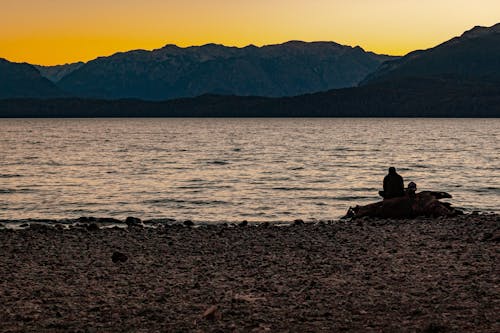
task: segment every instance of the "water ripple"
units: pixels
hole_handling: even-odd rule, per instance
[[[261,221],[303,218],[331,219],[342,216],[349,206],[377,201],[388,166],[396,166],[407,182],[415,181],[419,189],[440,190],[453,194],[452,204],[470,209],[500,211],[500,169],[498,165],[500,146],[500,119],[198,119],[33,119],[28,122],[17,119],[4,119],[0,124],[2,160],[0,177],[1,215],[11,218],[73,218],[82,215],[125,217],[130,214],[146,218],[169,217],[214,222],[247,219]]]

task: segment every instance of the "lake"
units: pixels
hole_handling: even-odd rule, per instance
[[[235,119],[108,118],[104,119],[0,119],[0,219],[42,218],[76,218],[82,216],[192,219],[199,222],[250,221],[290,221],[296,219],[336,219],[344,215],[349,206],[377,201],[388,166],[395,166],[407,182],[416,181],[419,190],[446,191],[453,195],[452,204],[469,210],[500,212],[500,119],[277,119]]]

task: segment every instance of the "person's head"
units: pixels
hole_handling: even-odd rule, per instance
[[[396,168],[394,167],[390,167],[389,170],[389,174],[395,174],[396,172]]]
[[[411,190],[415,191],[417,190],[417,186],[416,183],[412,182],[411,181],[408,185],[408,189]]]

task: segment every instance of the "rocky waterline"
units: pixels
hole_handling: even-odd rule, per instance
[[[336,331],[359,332],[500,332],[500,216],[484,214],[437,219],[423,218],[411,220],[369,219],[312,223],[295,222],[283,228],[269,223],[253,226],[247,223],[215,225],[194,225],[190,223],[157,223],[153,229],[131,218],[121,226],[103,227],[105,221],[89,220],[70,225],[60,224],[53,226],[35,223],[19,231],[0,227],[0,332],[97,332],[108,331],[229,332]]]

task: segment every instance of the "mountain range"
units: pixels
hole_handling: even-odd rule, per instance
[[[116,66],[117,70],[107,74],[123,72],[123,65],[127,68],[146,64],[137,60],[149,56],[160,56],[159,51],[135,51],[97,60],[81,66],[65,76],[57,83],[63,98],[39,99],[12,99],[0,101],[0,116],[68,116],[72,117],[83,116],[202,116],[239,116],[243,117],[270,116],[330,117],[337,116],[365,116],[488,117],[500,117],[500,23],[492,27],[476,27],[455,38],[430,49],[412,52],[402,58],[390,58],[364,77],[358,76],[359,86],[353,87],[355,80],[345,87],[319,92],[277,98],[275,94],[256,93],[259,97],[246,96],[241,92],[231,93],[220,90],[214,82],[215,91],[199,92],[200,96],[160,101],[155,101],[154,94],[150,95],[147,102],[144,98],[110,99],[117,90],[110,87],[105,100],[99,94],[90,100],[85,94],[77,98],[68,98],[68,82],[78,82],[83,86],[88,72],[94,73],[101,60],[109,68]],[[290,70],[291,81],[283,82],[282,90],[291,94],[302,81],[313,82],[302,78],[315,66],[304,69]],[[216,53],[226,54],[226,49],[220,46],[210,45],[201,48],[211,49],[208,53],[196,53],[199,58],[211,64],[227,61],[232,62]],[[291,42],[283,45],[299,53],[306,53],[303,48],[324,48],[323,43],[309,43]],[[184,55],[187,49],[167,46],[168,59],[177,51]],[[96,83],[95,93],[105,86],[99,81],[106,78],[93,77]],[[243,64],[228,67],[251,75]],[[146,77],[161,75],[153,70],[144,72]],[[128,77],[123,77],[124,82],[119,89],[130,89],[125,82]],[[236,83],[228,79],[234,89],[240,89]],[[356,48],[350,48],[351,52],[365,52]],[[285,68],[275,64],[285,75]],[[135,60],[128,60],[131,54],[136,56]],[[345,47],[335,46],[340,49],[346,51]],[[327,43],[328,47],[339,45]],[[277,52],[271,48],[263,50]],[[116,82],[116,78],[111,77],[111,81]]]
[[[307,42],[292,41],[282,44],[259,47],[249,46],[241,48],[212,44],[195,47],[182,48],[174,45],[169,45],[153,51],[138,50],[115,54],[108,57],[101,57],[87,63],[78,63],[54,66],[34,66],[39,72],[41,76],[53,82],[59,89],[59,96],[108,99],[135,98],[149,100],[164,100],[185,97],[193,97],[209,93],[228,95],[281,97],[355,86],[368,74],[374,71],[382,62],[396,58],[364,51],[361,47],[345,46],[331,42]],[[26,82],[26,88],[23,96],[30,96],[32,86]],[[40,97],[38,93],[34,93],[31,97]],[[20,79],[17,85],[22,87]]]
[[[99,58],[80,66],[57,81],[58,87],[74,96],[106,99],[135,98],[147,100],[163,100],[184,97],[193,97],[208,93],[247,96],[251,95],[276,97],[296,95],[339,88],[356,86],[362,79],[390,57],[367,52],[359,47],[344,46],[330,42],[321,42],[309,43],[294,41],[283,44],[260,47],[251,46],[240,48],[211,44],[198,47],[181,48],[174,45],[168,45],[160,49],[151,51],[137,50]]]

